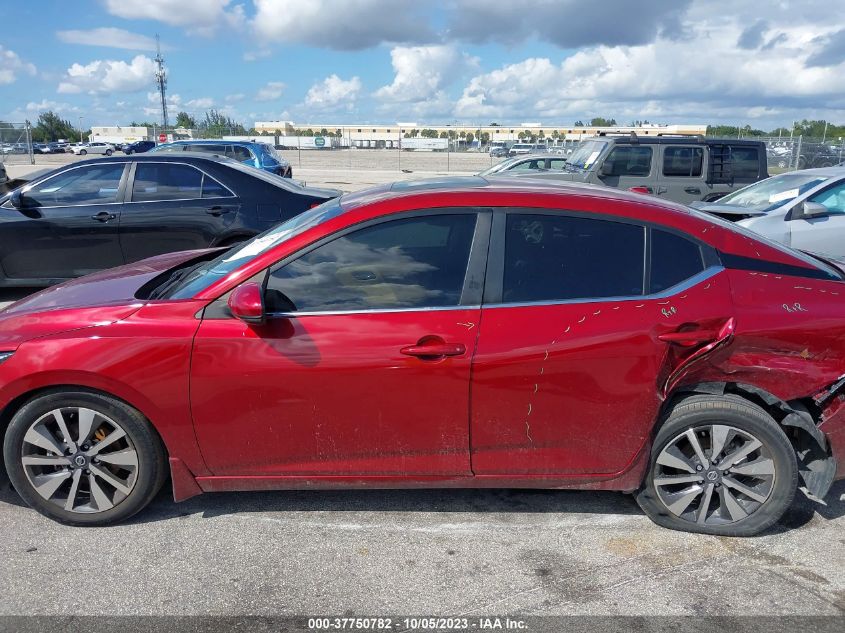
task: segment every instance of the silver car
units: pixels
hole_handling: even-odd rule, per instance
[[[691,206],[732,221],[766,237],[797,249],[838,258],[845,258],[845,167],[837,166],[784,173],[758,182],[730,194],[713,203],[694,202]]]
[[[524,155],[518,156],[502,161],[483,171],[477,175],[484,176],[514,172],[522,173],[548,171],[551,170],[563,170],[567,159],[544,153],[545,154]]]
[[[110,144],[101,142],[94,142],[83,145],[72,147],[72,152],[77,155],[98,154],[102,154],[107,156],[111,156],[115,150],[114,146]]]

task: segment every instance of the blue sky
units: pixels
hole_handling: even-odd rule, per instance
[[[171,116],[182,109],[198,116],[213,106],[250,127],[255,120],[287,119],[299,124],[314,122],[520,122],[567,123],[596,116],[614,117],[621,123],[645,119],[655,122],[726,123],[771,127],[807,117],[845,122],[845,3],[816,0],[675,0],[625,1],[528,0],[498,4],[485,0],[186,0],[7,0],[5,27],[0,34],[0,118],[13,121],[33,120],[47,108],[76,123],[81,115],[86,126],[159,120],[153,77],[154,35],[160,34],[168,71]]]

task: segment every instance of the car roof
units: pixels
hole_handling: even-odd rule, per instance
[[[180,152],[176,153],[163,152],[159,153],[153,153],[133,154],[130,156],[116,156],[97,158],[93,158],[73,163],[73,165],[77,165],[106,162],[126,162],[130,161],[141,162],[182,162],[186,159],[224,164],[237,163],[234,159],[228,157],[215,154],[196,152]]]
[[[562,196],[573,195],[633,202],[640,204],[646,202],[653,207],[689,213],[688,208],[673,202],[652,197],[646,197],[642,194],[586,183],[553,181],[540,179],[492,176],[452,176],[406,181],[399,181],[347,194],[340,198],[340,203],[344,210],[352,210],[378,201],[393,200],[421,194],[455,195],[456,200],[468,192],[484,192],[496,194],[515,194],[536,193]]]
[[[712,144],[724,144],[737,145],[758,146],[764,142],[760,140],[725,138],[703,137],[699,135],[695,136],[633,136],[629,135],[611,136],[606,136],[598,135],[598,136],[582,139],[586,141],[614,142],[618,144],[681,144],[685,145],[694,144],[699,144],[703,145]]]
[[[186,144],[199,145],[205,144],[222,145],[239,145],[262,144],[270,144],[265,141],[249,141],[227,140],[205,139],[199,139],[189,140],[180,139],[182,140],[173,141],[166,144],[171,145],[182,145]]]

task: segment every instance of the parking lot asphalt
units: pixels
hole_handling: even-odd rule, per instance
[[[450,490],[239,493],[204,495],[176,505],[164,489],[151,506],[127,524],[106,528],[69,528],[53,522],[24,507],[3,477],[0,489],[0,614],[135,614],[310,615],[343,614],[487,615],[492,614],[543,615],[845,615],[845,482],[838,482],[823,505],[800,496],[781,522],[759,538],[733,539],[668,531],[651,524],[628,495],[604,492],[486,490]],[[332,184],[348,191],[398,178],[395,170],[361,171],[303,168],[297,175],[316,184]],[[31,291],[0,291],[0,308]],[[440,172],[404,174],[407,179]]]
[[[736,539],[672,532],[651,524],[628,495],[607,492],[455,490],[234,493],[205,495],[175,505],[164,490],[150,507],[127,524],[106,528],[63,527],[22,506],[6,483],[0,496],[0,614],[123,614],[318,615],[332,614],[521,615],[842,615],[845,610],[845,487],[839,482],[825,507],[801,498],[778,525],[759,538]]]

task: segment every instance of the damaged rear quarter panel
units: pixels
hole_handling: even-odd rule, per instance
[[[832,384],[845,373],[845,283],[730,269],[729,276],[735,309],[736,327],[732,340],[689,368],[683,378],[682,383],[716,381],[750,384],[765,390],[786,402],[812,396]]]

